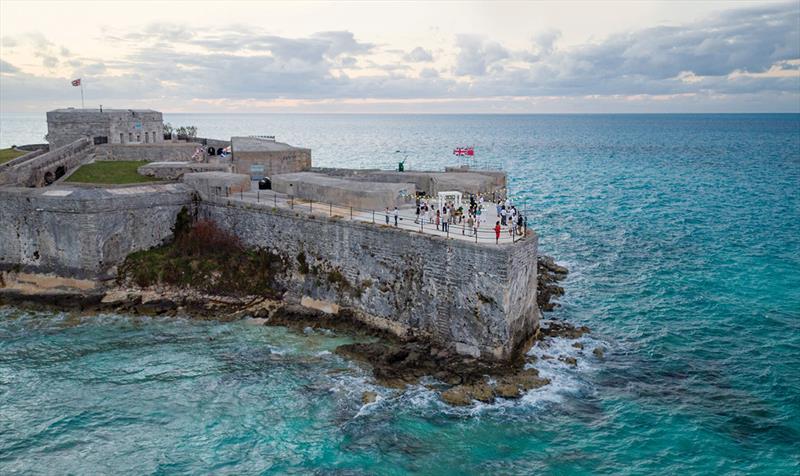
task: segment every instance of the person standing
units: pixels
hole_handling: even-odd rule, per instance
[[[394,210],[394,224],[396,228],[398,226],[398,222],[399,212],[398,207],[395,207]]]
[[[390,221],[390,212],[388,207],[386,207],[385,210],[385,221],[386,225],[389,225]]]
[[[497,221],[495,226],[494,229],[496,236],[496,244],[499,244],[499,239],[501,231],[501,225],[499,221]]]
[[[437,231],[441,230],[440,229],[440,212],[437,207],[435,217],[435,222]]]

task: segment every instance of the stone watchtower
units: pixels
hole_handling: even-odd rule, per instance
[[[47,119],[48,131],[46,138],[52,150],[63,146],[83,137],[87,137],[93,140],[95,144],[111,143],[116,144],[135,144],[158,143],[163,142],[163,120],[161,112],[147,109],[85,109],[65,108],[47,112]]]

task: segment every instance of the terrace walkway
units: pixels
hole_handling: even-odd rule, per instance
[[[255,204],[260,204],[266,207],[288,209],[308,215],[337,217],[341,219],[372,223],[381,226],[386,226],[386,215],[384,210],[370,210],[360,209],[328,203],[308,201],[291,197],[269,190],[256,190],[232,194],[221,198]],[[493,204],[485,204],[482,213],[484,219],[481,223],[476,236],[466,225],[466,218],[459,224],[451,224],[448,233],[437,229],[435,224],[425,223],[415,223],[416,218],[415,207],[406,207],[399,210],[397,228],[409,231],[445,237],[452,239],[468,241],[481,244],[495,245],[495,233],[494,229],[495,222],[500,221]],[[525,238],[521,235],[512,236],[508,227],[503,227],[498,244],[510,244]],[[390,210],[389,226],[394,227],[394,221],[393,210]],[[526,233],[533,233],[530,229]]]

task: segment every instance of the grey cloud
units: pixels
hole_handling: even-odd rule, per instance
[[[403,56],[404,60],[410,62],[429,62],[433,61],[433,57],[431,52],[422,48],[418,46]]]
[[[429,66],[418,72],[404,64],[381,64],[372,53],[391,51],[360,40],[348,31],[323,32],[297,39],[271,35],[250,27],[222,28],[194,33],[162,23],[144,29],[153,37],[119,34],[119,41],[125,42],[130,52],[108,60],[70,57],[65,63],[88,76],[87,91],[108,105],[116,101],[169,97],[179,102],[194,99],[329,99],[362,98],[393,99],[521,97],[568,97],[630,95],[679,95],[689,93],[707,98],[722,95],[779,98],[790,98],[800,106],[800,75],[798,71],[800,6],[793,4],[738,8],[689,25],[646,28],[613,35],[599,42],[569,48],[556,46],[561,33],[552,29],[532,36],[530,47],[521,51],[511,50],[489,38],[473,35],[457,35],[454,73],[458,80],[440,76],[440,71]],[[64,79],[31,76],[3,62],[3,97],[17,100],[63,98]],[[418,47],[408,52],[395,53],[395,59],[408,55],[406,62],[425,62],[432,53]],[[784,78],[730,74],[736,72],[762,73],[774,66],[784,71]],[[40,55],[57,58],[55,46],[43,37],[31,40],[43,45]],[[341,74],[342,69],[380,70],[373,74],[352,76]],[[199,48],[203,53],[186,53]],[[161,45],[154,54],[154,45]]]
[[[16,73],[20,71],[19,69],[8,62],[1,59],[0,60],[0,73],[4,73],[9,74]]]
[[[456,45],[459,50],[454,74],[461,76],[482,76],[486,74],[493,65],[498,61],[508,58],[511,54],[503,46],[496,42],[487,39],[478,35],[458,35],[456,39]]]

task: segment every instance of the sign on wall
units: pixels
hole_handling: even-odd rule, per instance
[[[250,172],[251,180],[260,180],[264,178],[265,166],[260,164],[254,164],[250,166]]]

